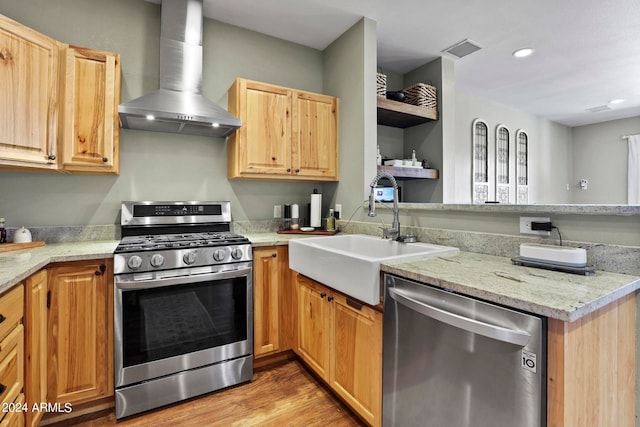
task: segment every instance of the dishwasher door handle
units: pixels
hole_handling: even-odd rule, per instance
[[[410,297],[402,291],[395,288],[387,288],[392,299],[405,306],[423,315],[434,319],[460,329],[474,333],[500,341],[523,347],[529,342],[530,336],[527,332],[520,331],[507,328],[472,319],[429,305]]]

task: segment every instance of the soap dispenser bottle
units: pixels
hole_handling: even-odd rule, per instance
[[[412,150],[412,156],[411,161],[412,159],[412,166],[414,166],[414,167],[418,165],[418,162],[416,156],[416,151],[414,150]]]

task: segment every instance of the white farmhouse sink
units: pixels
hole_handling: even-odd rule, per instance
[[[376,305],[380,303],[380,288],[379,277],[380,263],[392,261],[431,257],[459,252],[458,248],[417,242],[413,243],[400,243],[374,236],[353,234],[349,235],[314,237],[302,239],[292,239],[289,243],[289,267],[298,272],[330,287],[369,304]]]

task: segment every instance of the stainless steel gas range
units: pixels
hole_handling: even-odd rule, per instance
[[[114,320],[114,356],[116,417],[120,418],[251,380],[253,373],[253,301],[252,254],[250,242],[244,237],[231,232],[230,202],[123,202],[121,215],[122,239],[114,253]]]

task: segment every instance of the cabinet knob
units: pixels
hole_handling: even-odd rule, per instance
[[[289,168],[288,167],[287,172],[291,172],[291,168]]]
[[[52,160],[52,161],[56,159],[56,156],[52,154],[48,156],[48,160]]]
[[[105,264],[101,264],[99,267],[99,269],[95,271],[95,275],[98,276],[99,276],[103,275],[106,270],[106,266]]]
[[[334,300],[334,297],[330,296],[326,299],[330,302]]]
[[[300,171],[300,169],[296,169],[295,172],[295,173],[299,173]]]
[[[277,253],[272,253],[272,257],[275,257],[273,258],[277,257]]]
[[[106,163],[109,161],[108,157],[103,157],[102,160],[105,164]]]
[[[0,323],[2,323],[5,319],[6,321],[6,317],[1,314],[0,315]]]
[[[326,294],[327,293],[321,293],[320,296],[321,298],[325,298]]]
[[[276,157],[272,157],[271,160],[274,161],[276,160]]]
[[[0,395],[4,393],[4,392],[7,388],[7,386],[3,384],[0,384]]]

